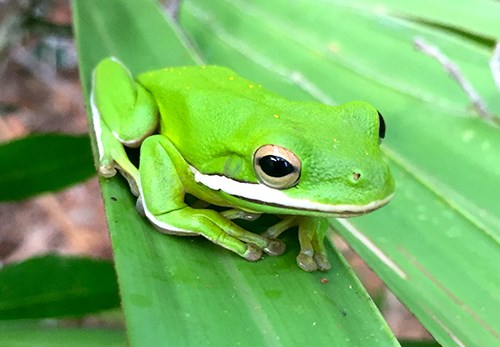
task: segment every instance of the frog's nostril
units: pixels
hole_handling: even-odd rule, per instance
[[[363,181],[362,177],[363,173],[359,168],[355,168],[353,169],[352,169],[348,172],[346,178],[351,185],[355,186],[359,185]]]

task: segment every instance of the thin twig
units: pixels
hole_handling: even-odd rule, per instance
[[[500,93],[500,42],[497,42],[490,61],[490,67],[492,74],[494,80],[498,90],[499,90]]]
[[[46,63],[37,60],[25,47],[19,45],[11,50],[10,56],[13,61],[27,69],[43,83],[52,89],[55,89],[59,82],[57,76],[55,67],[53,67]]]
[[[480,117],[488,121],[497,122],[489,111],[488,111],[485,103],[469,81],[461,72],[458,66],[439,50],[439,48],[428,43],[423,38],[417,37],[414,40],[415,47],[420,51],[436,59],[459,85],[469,98],[477,112],[479,113]]]
[[[164,8],[167,14],[176,21],[178,20],[180,4],[180,0],[167,0],[165,4],[164,3]]]

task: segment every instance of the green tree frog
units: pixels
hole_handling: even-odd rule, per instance
[[[350,217],[364,214],[384,206],[393,197],[394,183],[388,167],[382,157],[379,145],[386,131],[382,116],[368,103],[357,101],[338,106],[329,106],[313,102],[289,101],[266,90],[260,85],[242,78],[227,68],[216,66],[173,67],[143,73],[134,78],[122,63],[112,57],[100,62],[94,71],[91,101],[93,120],[99,155],[99,173],[109,178],[119,170],[128,181],[132,191],[138,198],[138,207],[154,226],[164,233],[178,235],[200,235],[250,261],[259,260],[264,252],[270,255],[281,255],[286,248],[278,236],[292,226],[298,226],[300,252],[296,259],[299,266],[306,271],[328,270],[330,266],[323,242],[328,226],[327,217]],[[231,220],[238,218],[253,219],[263,213],[277,215],[282,219],[262,234],[246,231]],[[186,192],[209,204],[229,208],[222,212],[191,206],[184,201]],[[140,147],[140,158],[138,168],[132,164],[123,147]]]

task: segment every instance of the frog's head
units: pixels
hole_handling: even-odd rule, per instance
[[[348,217],[367,213],[385,205],[393,197],[394,183],[388,167],[382,157],[380,144],[385,135],[385,124],[382,115],[368,103],[355,101],[337,107],[306,103],[294,103],[294,107],[287,107],[288,111],[269,117],[265,124],[254,126],[247,136],[251,148],[246,149],[252,154],[247,156],[248,165],[252,168],[255,183],[238,182],[233,185],[222,184],[218,188],[227,193],[230,199],[237,199],[235,206],[269,213],[323,215],[342,217]]]

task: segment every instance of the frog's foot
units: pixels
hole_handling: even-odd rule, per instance
[[[316,271],[318,268],[318,266],[311,255],[312,254],[306,254],[311,252],[301,252],[296,258],[297,263],[299,267],[308,272]]]
[[[106,178],[110,178],[116,175],[117,172],[114,166],[114,164],[113,160],[106,159],[102,159],[99,164],[99,174]]]
[[[327,258],[327,255],[325,254],[315,254],[313,258],[317,265],[319,270],[322,271],[327,271],[331,269],[331,266]]]
[[[257,246],[252,244],[248,244],[247,246],[247,250],[242,254],[242,257],[250,261],[256,261],[262,258],[262,250],[258,247]]]
[[[283,254],[286,248],[286,246],[284,242],[278,239],[268,239],[269,241],[268,245],[263,249],[268,255],[275,256]]]
[[[300,252],[296,259],[299,267],[308,272],[317,271],[315,270],[326,271],[332,267],[328,261],[326,250],[323,241],[329,224],[325,218],[313,217],[298,217],[299,221],[299,232]]]
[[[308,272],[317,271],[315,270],[325,271],[330,270],[331,266],[325,254],[317,254],[311,255],[310,252],[302,252],[297,256],[296,260],[299,267]]]

